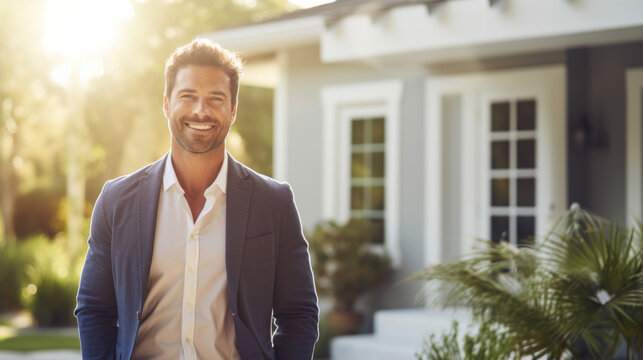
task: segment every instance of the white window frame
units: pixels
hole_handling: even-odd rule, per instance
[[[488,135],[483,126],[489,121],[484,106],[494,98],[506,96],[506,90],[499,93],[489,90],[489,82],[508,84],[528,84],[529,90],[510,92],[510,98],[528,97],[537,93],[543,113],[538,114],[538,118],[555,118],[556,120],[537,125],[537,131],[542,134],[537,137],[537,159],[557,159],[548,169],[537,160],[538,176],[536,187],[537,220],[536,235],[543,235],[567,206],[567,173],[566,85],[566,69],[561,65],[540,67],[428,78],[425,84],[426,93],[425,162],[425,206],[426,210],[425,233],[425,265],[433,265],[442,262],[442,242],[450,240],[461,241],[460,251],[464,254],[472,249],[475,238],[489,239],[489,214],[487,210],[489,202],[489,178],[486,168],[489,158]],[[462,102],[461,106],[463,123],[460,136],[462,147],[460,163],[460,175],[462,179],[460,197],[461,239],[443,239],[442,198],[442,173],[444,157],[443,153],[441,100],[444,95],[460,95]],[[551,154],[564,155],[555,157]]]
[[[642,157],[643,147],[641,143],[642,131],[643,109],[643,105],[641,97],[641,89],[643,89],[643,68],[631,68],[626,70],[626,109],[627,113],[626,130],[626,215],[628,224],[633,225],[639,220],[643,220],[643,203],[642,188],[643,180]]]
[[[385,140],[385,221],[384,248],[391,258],[394,267],[401,265],[401,255],[399,233],[399,199],[400,195],[399,178],[400,169],[399,154],[399,139],[401,116],[401,103],[403,84],[401,79],[388,80],[322,87],[321,91],[323,118],[323,176],[322,199],[322,215],[325,220],[332,220],[342,223],[350,219],[350,157],[351,153],[350,140],[351,120],[355,118],[381,116],[385,118],[386,135]]]

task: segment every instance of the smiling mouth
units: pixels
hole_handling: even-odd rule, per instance
[[[196,130],[208,130],[213,128],[214,126],[215,125],[197,124],[185,124],[190,128]]]

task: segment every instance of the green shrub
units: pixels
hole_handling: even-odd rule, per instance
[[[65,226],[64,211],[64,188],[37,188],[25,194],[20,194],[16,200],[15,219],[14,223],[16,234],[18,238],[25,238],[42,234],[52,238],[58,233],[63,231]]]
[[[422,351],[415,356],[420,360],[504,360],[516,357],[514,350],[515,343],[506,331],[501,330],[499,326],[487,323],[483,323],[473,334],[469,333],[465,334],[461,342],[459,341],[458,322],[454,321],[449,332],[442,333],[439,337],[433,334],[424,342]]]
[[[0,278],[2,281],[2,296],[0,296],[0,312],[5,312],[18,310],[22,307],[21,302],[21,291],[27,279],[26,272],[27,267],[33,260],[31,254],[23,250],[23,248],[20,244],[10,243],[0,247]]]
[[[33,260],[26,268],[27,280],[21,291],[22,305],[32,313],[39,326],[69,326],[75,324],[73,312],[82,263],[82,255],[85,251],[80,251],[76,254],[68,252],[69,247],[62,237],[52,241],[45,237],[35,237],[23,243],[23,250],[33,254]]]

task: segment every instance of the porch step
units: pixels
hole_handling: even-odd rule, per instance
[[[422,309],[408,309],[386,310],[376,312],[374,319],[374,333],[370,335],[361,335],[336,337],[331,344],[331,360],[358,360],[362,359],[377,360],[415,360],[415,353],[420,351],[424,340],[431,334],[439,334],[450,329],[454,319],[460,323],[462,329],[468,326],[471,322],[471,312],[464,309],[455,311],[451,310]]]

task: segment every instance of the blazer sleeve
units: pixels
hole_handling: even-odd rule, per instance
[[[118,325],[117,320],[118,316],[112,275],[111,256],[111,223],[108,219],[106,207],[109,185],[109,181],[104,187],[95,205],[92,217],[88,242],[89,246],[81,276],[77,299],[77,306],[74,312],[77,317],[81,344],[82,359],[114,359]]]
[[[311,359],[315,343],[318,337],[318,317],[319,313],[315,288],[308,250],[308,244],[304,237],[298,212],[295,205],[292,190],[287,186],[285,190],[287,198],[281,221],[281,227],[276,265],[273,306],[273,314],[277,326],[273,339],[276,358],[280,360],[291,359]]]

